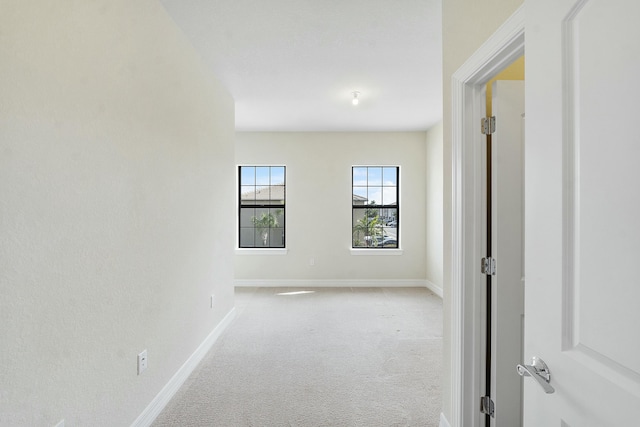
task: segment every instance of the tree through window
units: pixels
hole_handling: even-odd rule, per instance
[[[285,166],[239,166],[239,248],[285,248]]]
[[[399,166],[354,166],[352,170],[352,248],[369,248],[382,249],[399,247],[399,206],[398,202],[399,188]]]

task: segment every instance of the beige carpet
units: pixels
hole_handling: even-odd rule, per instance
[[[227,427],[262,426],[437,426],[441,405],[442,305],[441,298],[422,288],[237,288],[236,294],[237,317],[198,367],[155,421],[154,426],[222,426]]]

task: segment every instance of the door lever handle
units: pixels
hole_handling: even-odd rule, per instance
[[[536,381],[543,389],[548,394],[554,393],[554,388],[549,384],[550,380],[550,372],[547,366],[543,360],[534,356],[531,365],[517,365],[517,371],[520,376],[529,376],[536,380]]]

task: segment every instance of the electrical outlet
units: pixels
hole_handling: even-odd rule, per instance
[[[144,351],[138,354],[138,375],[140,375],[143,371],[147,369],[148,362],[147,355],[147,350],[145,349]]]
[[[215,296],[213,293],[210,298],[210,308],[213,308],[214,306],[215,300]]]
[[[309,264],[310,266],[314,266],[315,264],[315,260],[314,258],[310,258],[309,260]]]

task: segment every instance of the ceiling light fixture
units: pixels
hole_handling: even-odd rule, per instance
[[[357,105],[358,105],[359,101],[358,95],[359,97],[360,92],[356,91],[354,91],[352,92],[353,96],[352,103],[354,106]]]

